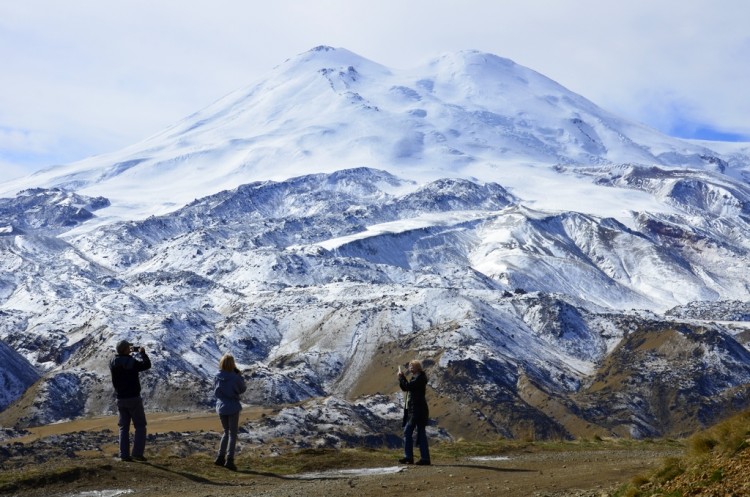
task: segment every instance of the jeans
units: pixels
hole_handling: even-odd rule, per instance
[[[227,459],[233,459],[235,454],[235,449],[237,438],[240,413],[239,412],[229,415],[220,415],[220,418],[223,430],[218,456],[223,458],[226,454]]]
[[[119,414],[118,427],[119,425],[119,450],[121,458],[125,458],[130,457],[130,425],[132,420],[135,432],[132,450],[132,455],[136,457],[142,457],[144,453],[146,438],[146,419],[143,404],[141,397],[136,397],[127,399],[118,399],[117,402]]]
[[[404,427],[404,453],[406,459],[413,460],[413,451],[414,445],[413,436],[413,432],[416,427],[417,431],[417,442],[419,446],[421,460],[426,461],[430,461],[430,457],[426,433],[426,425],[420,424],[413,424],[413,421],[409,421]]]

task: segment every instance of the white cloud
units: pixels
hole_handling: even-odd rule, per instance
[[[0,58],[3,62],[3,76],[0,80],[0,127],[30,136],[55,137],[37,142],[29,140],[28,160],[16,152],[13,161],[34,167],[32,158],[48,157],[51,163],[69,161],[129,145],[158,131],[237,88],[244,86],[287,58],[322,44],[343,47],[392,68],[409,68],[447,51],[478,49],[506,57],[542,73],[619,115],[651,124],[664,131],[701,127],[750,136],[750,100],[746,97],[750,79],[750,38],[746,27],[750,6],[745,0],[709,0],[604,2],[592,0],[466,1],[424,0],[366,2],[351,0],[248,2],[238,0],[97,2],[92,0],[30,0],[0,3]],[[10,156],[4,142],[0,156]]]

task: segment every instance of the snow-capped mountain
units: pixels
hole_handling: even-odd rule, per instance
[[[51,169],[0,186],[0,196],[10,196],[30,187],[63,187],[86,195],[107,197],[113,205],[99,216],[104,220],[141,218],[172,211],[195,199],[253,181],[280,180],[311,173],[322,173],[362,166],[380,169],[423,182],[449,176],[499,183],[514,190],[527,201],[562,210],[589,209],[589,213],[602,215],[602,205],[587,206],[572,198],[549,194],[550,189],[573,189],[558,175],[550,175],[547,165],[641,164],[718,169],[727,168],[720,155],[704,146],[668,137],[641,125],[620,119],[536,72],[494,55],[472,51],[447,54],[411,71],[395,71],[344,50],[320,47],[285,61],[253,85],[242,88],[157,135],[118,152]],[[610,205],[609,192],[593,189],[604,201],[598,204]]]
[[[539,74],[494,55],[471,52],[449,54],[411,71],[393,71],[342,49],[320,47],[284,62],[251,87],[238,91],[159,134],[121,151],[53,169],[1,185],[0,214],[0,353],[10,366],[3,379],[9,385],[0,424],[31,424],[113,410],[106,361],[119,338],[133,339],[150,349],[155,368],[142,376],[151,409],[195,409],[211,405],[210,381],[221,353],[231,351],[245,370],[250,385],[245,402],[279,405],[308,401],[375,418],[392,417],[397,399],[394,367],[416,356],[424,359],[431,377],[432,414],[448,436],[625,434],[643,436],[682,434],[750,403],[750,357],[741,318],[727,324],[727,305],[749,300],[750,189],[743,177],[750,161],[741,146],[716,152],[705,143],[682,142],[612,115]]]

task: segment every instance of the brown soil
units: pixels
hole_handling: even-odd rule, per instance
[[[215,430],[221,427],[216,413],[212,411],[199,411],[188,413],[147,412],[148,434],[155,434],[171,432],[192,432],[204,430]],[[27,443],[50,436],[81,431],[90,431],[117,430],[117,416],[98,416],[96,417],[84,418],[73,421],[56,423],[27,429],[28,434],[14,439],[9,442],[18,442]],[[240,413],[240,424],[258,419],[265,414],[272,414],[274,410],[255,407],[245,407]]]

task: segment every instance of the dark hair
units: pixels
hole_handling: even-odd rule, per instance
[[[130,343],[126,340],[121,340],[116,346],[116,350],[118,354],[122,355],[126,354],[127,350],[128,347],[132,347],[132,344]]]

